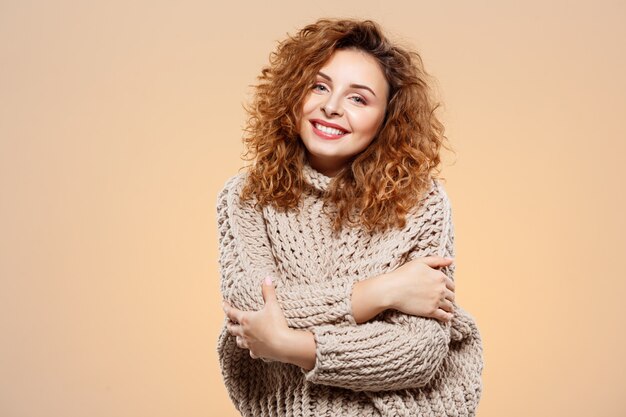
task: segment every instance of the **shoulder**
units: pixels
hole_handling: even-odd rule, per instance
[[[227,196],[240,191],[247,176],[247,172],[240,172],[227,178],[222,186],[218,192],[217,196],[218,202],[226,198]]]
[[[448,194],[444,185],[440,179],[432,179],[434,192],[436,198],[443,207],[444,205],[446,209],[450,209],[450,199]]]
[[[452,214],[450,200],[444,184],[438,179],[431,179],[429,189],[423,193],[418,203],[407,216],[407,221],[406,225],[400,232],[406,240],[430,239],[437,235],[440,231],[446,229],[452,218]]]
[[[233,203],[237,203],[240,192],[247,176],[247,172],[240,172],[227,178],[217,194],[216,203],[216,208],[218,212],[227,209],[228,207],[232,207]]]
[[[416,213],[418,218],[437,212],[450,211],[450,199],[443,183],[440,179],[430,179],[430,186],[429,188],[420,199],[416,208]]]

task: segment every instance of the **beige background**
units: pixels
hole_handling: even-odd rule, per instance
[[[624,336],[625,175],[626,3],[618,1],[430,2],[337,1],[295,2],[189,2],[133,1],[129,2],[0,1],[0,404],[0,415],[8,417],[106,417],[237,416],[227,396],[217,364],[216,340],[223,317],[219,302],[215,197],[225,180],[241,167],[243,104],[277,40],[321,16],[370,17],[382,24],[394,36],[419,49],[427,68],[437,79],[443,107],[440,113],[457,154],[446,154],[444,173],[453,208],[457,241],[457,301],[476,317],[485,345],[484,392],[477,416],[626,416]]]

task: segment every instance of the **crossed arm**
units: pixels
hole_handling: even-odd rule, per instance
[[[299,365],[307,381],[357,390],[389,390],[424,386],[428,383],[447,354],[450,337],[450,324],[427,318],[406,315],[396,312],[385,320],[367,322],[388,307],[385,298],[379,296],[385,276],[378,276],[356,283],[354,277],[342,276],[314,287],[306,285],[282,285],[275,288],[276,299],[281,308],[290,331],[279,341],[290,348],[282,361]],[[234,209],[238,204],[238,182],[241,178],[236,176],[229,180],[218,196],[218,226],[220,233],[220,247],[221,287],[223,296],[236,310],[262,310],[265,304],[264,296],[260,290],[260,279],[266,275],[278,276],[261,214],[252,207]],[[454,256],[449,205],[446,199],[438,230],[442,232],[434,241],[439,246],[432,248],[439,256]],[[441,198],[448,199],[444,192]]]
[[[265,301],[265,307],[259,312],[251,313],[257,317],[249,318],[250,313],[231,307],[227,302],[222,305],[230,322],[226,327],[232,335],[242,335],[240,326],[232,323],[242,324],[247,319],[248,329],[252,328],[254,334],[248,336],[252,339],[267,340],[271,346],[262,346],[261,351],[266,352],[276,360],[296,365],[307,371],[313,370],[316,362],[316,344],[314,332],[304,329],[295,329],[289,328],[281,308],[276,298],[276,292],[270,281],[262,290]],[[383,275],[355,283],[352,290],[351,303],[354,311],[358,311],[353,317],[357,324],[365,322],[373,318],[380,313],[390,307],[385,297],[380,298],[381,289],[387,285]],[[257,357],[250,346],[244,346],[250,349],[250,354],[253,359]]]

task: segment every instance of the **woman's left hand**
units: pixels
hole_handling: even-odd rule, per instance
[[[230,334],[236,337],[238,347],[249,349],[251,358],[262,358],[271,360],[282,361],[284,347],[283,341],[291,330],[276,297],[275,289],[270,276],[263,281],[262,292],[265,303],[264,308],[258,311],[243,311],[230,306],[227,301],[223,301],[223,308],[230,321],[227,325],[227,329]]]

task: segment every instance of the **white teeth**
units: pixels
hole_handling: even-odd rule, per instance
[[[323,131],[325,133],[335,135],[341,135],[345,133],[346,132],[341,131],[341,130],[325,126],[318,123],[315,123],[315,127],[319,130]]]

